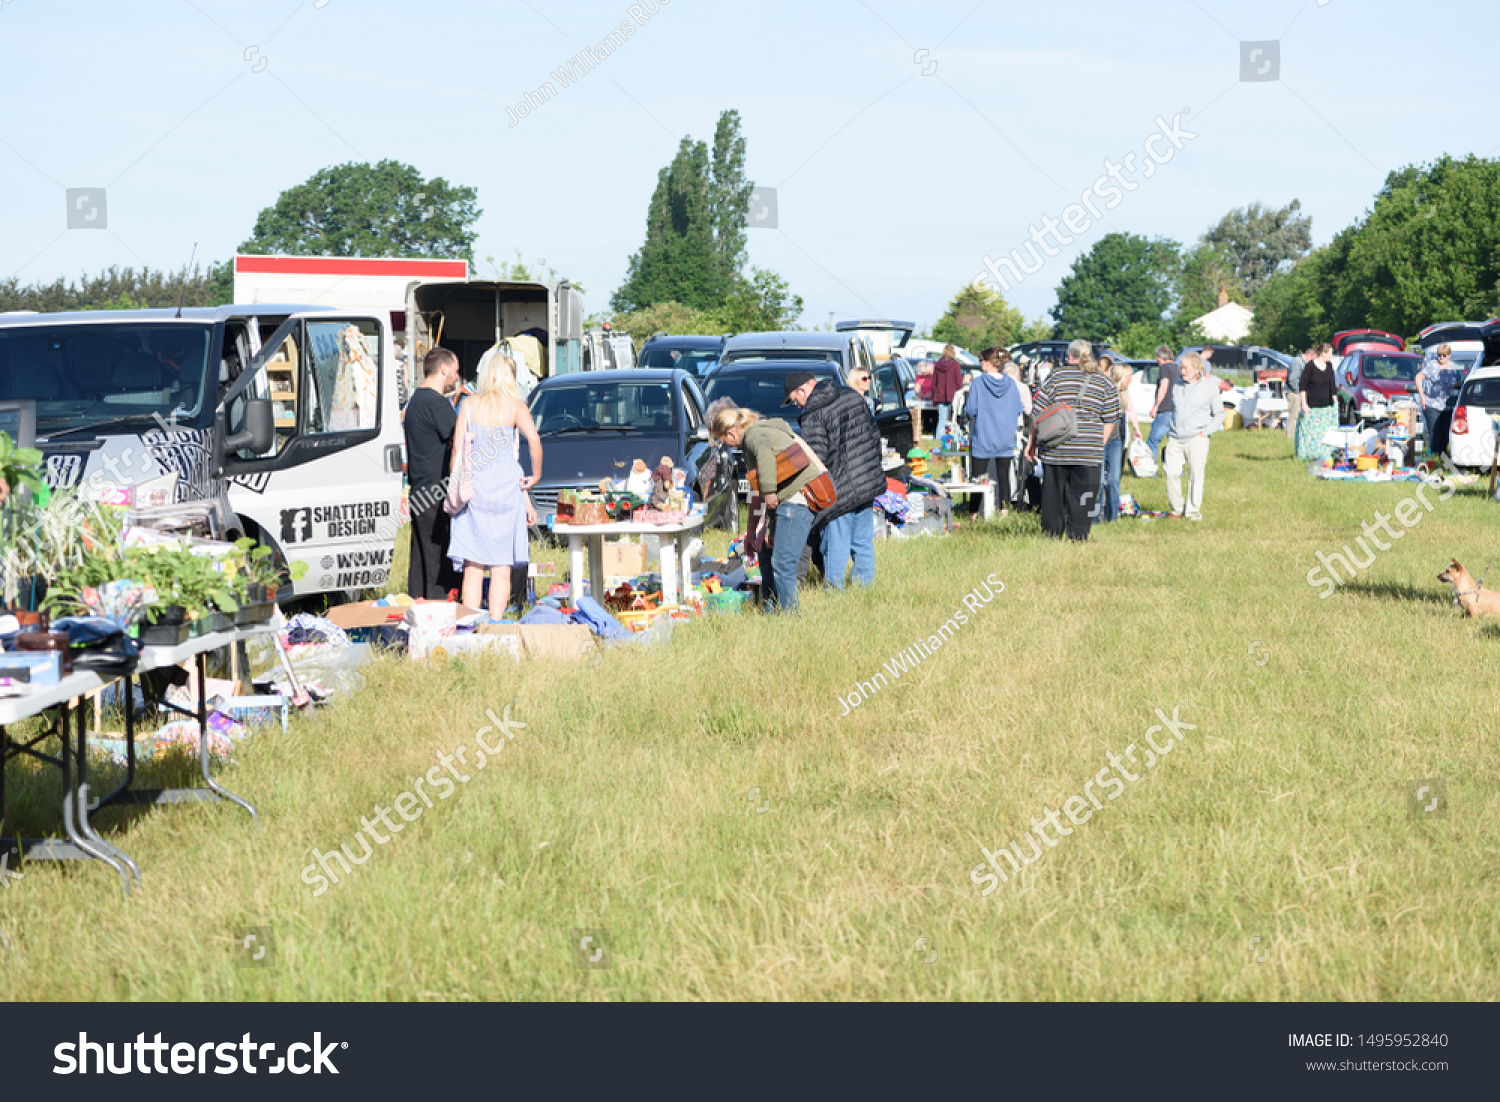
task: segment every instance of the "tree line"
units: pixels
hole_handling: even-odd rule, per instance
[[[1295,199],[1278,209],[1256,203],[1228,212],[1191,244],[1124,233],[1109,233],[1076,258],[1056,288],[1056,303],[1046,315],[1029,321],[992,289],[974,284],[961,287],[927,335],[973,349],[1047,337],[1103,340],[1130,356],[1148,356],[1157,344],[1202,343],[1193,321],[1216,308],[1221,294],[1254,310],[1249,341],[1285,350],[1298,350],[1340,329],[1370,326],[1409,336],[1435,321],[1482,319],[1500,315],[1500,160],[1443,157],[1429,166],[1409,165],[1389,174],[1369,210],[1324,246],[1311,250],[1311,222]],[[647,208],[645,236],[607,310],[591,316],[639,339],[656,332],[712,334],[794,328],[804,305],[780,274],[748,264],[746,221],[753,184],[745,177],[746,145],[738,112],[726,109],[718,119],[712,146],[684,136],[671,162],[661,169]],[[326,167],[260,211],[240,253],[364,257],[473,257],[478,191],[391,160]],[[55,311],[221,305],[232,300],[232,265],[227,261],[173,271],[111,267],[98,274],[22,286],[15,277],[0,281],[0,311]],[[489,265],[495,278],[534,278],[519,254],[516,262]],[[543,263],[535,278],[562,278]]]

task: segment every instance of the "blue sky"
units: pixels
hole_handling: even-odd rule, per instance
[[[199,260],[227,258],[278,193],[331,163],[392,158],[480,191],[479,256],[543,258],[587,287],[586,308],[602,310],[642,239],[649,192],[683,134],[709,141],[721,109],[742,113],[750,179],[778,189],[779,228],[750,230],[750,261],[780,271],[806,300],[805,325],[870,313],[930,324],[989,256],[1020,247],[1045,216],[1058,218],[1094,180],[1185,109],[1180,128],[1196,135],[1138,186],[1006,296],[1032,317],[1048,308],[1072,258],[1108,231],[1191,240],[1233,206],[1301,200],[1319,244],[1365,211],[1388,170],[1444,155],[1494,155],[1500,145],[1500,79],[1484,52],[1500,27],[1500,4],[1438,0],[1419,6],[1382,0],[1149,0],[1138,2],[971,0],[730,3],[686,0],[636,7],[616,1],[318,0],[0,0],[0,275],[27,283],[122,265],[181,266],[197,241]],[[507,112],[575,54],[627,20],[637,31],[595,70],[513,126]],[[65,188],[106,188],[108,229],[66,229]],[[1278,42],[1280,80],[1241,81],[1241,39]]]

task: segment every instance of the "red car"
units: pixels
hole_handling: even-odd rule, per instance
[[[1335,355],[1342,357],[1356,351],[1401,352],[1406,348],[1404,338],[1388,332],[1368,328],[1344,331],[1335,334],[1331,342]]]
[[[1381,419],[1387,416],[1392,399],[1409,399],[1415,404],[1416,376],[1422,369],[1423,358],[1420,354],[1386,349],[1349,351],[1337,365],[1335,375],[1341,424],[1351,424],[1357,417],[1361,420]]]

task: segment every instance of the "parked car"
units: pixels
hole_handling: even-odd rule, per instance
[[[706,501],[707,525],[737,529],[738,519],[733,478],[727,450],[710,442],[703,412],[707,401],[692,374],[680,369],[631,369],[555,376],[542,381],[532,392],[528,403],[544,448],[543,478],[531,491],[541,528],[556,511],[558,495],[562,489],[597,489],[601,478],[625,478],[637,457],[653,468],[667,455],[678,469],[687,470],[695,499]],[[521,448],[520,460],[523,472],[530,474],[529,449]],[[709,468],[711,482],[703,494],[699,477]]]
[[[1399,336],[1382,330],[1364,329],[1342,331],[1334,335],[1331,341],[1335,355],[1342,357],[1356,351],[1393,352],[1401,352],[1405,350],[1405,340]]]
[[[867,336],[857,331],[837,332],[786,331],[737,334],[726,338],[720,357],[721,364],[789,360],[828,360],[834,364],[842,381],[855,366],[874,371],[875,358]]]
[[[785,380],[794,371],[805,371],[820,380],[830,379],[840,385],[847,385],[844,376],[827,359],[772,360],[725,362],[711,370],[704,383],[704,396],[709,403],[727,397],[742,408],[751,409],[765,417],[782,417],[796,430],[802,410],[794,404],[781,408],[785,397]],[[882,437],[903,457],[914,445],[912,410],[892,402],[893,365],[888,362],[876,370],[871,393],[875,401],[875,418]],[[744,479],[742,462],[735,477]],[[741,492],[748,492],[748,485],[740,485]]]
[[[1437,346],[1448,344],[1451,351],[1450,366],[1460,371],[1465,377],[1477,367],[1500,364],[1500,318],[1486,322],[1443,322],[1427,327],[1418,335],[1418,344],[1423,349],[1424,360],[1435,360]]]
[[[1335,377],[1340,423],[1349,424],[1357,417],[1363,420],[1386,418],[1393,400],[1408,398],[1415,404],[1416,376],[1422,367],[1423,360],[1419,354],[1399,351],[1357,350],[1343,356],[1335,370]]]
[[[637,366],[644,368],[681,368],[701,379],[712,365],[718,362],[720,352],[726,338],[722,336],[692,335],[671,335],[659,334],[648,339],[642,347]]]
[[[1067,360],[1067,349],[1071,341],[1048,339],[1019,343],[1008,348],[1014,358],[1023,354],[1032,359],[1044,359],[1056,364],[1065,364]],[[1094,357],[1104,353],[1113,354],[1108,342],[1092,342]]]
[[[902,356],[908,360],[934,362],[941,358],[943,349],[948,342],[921,339],[909,339],[899,351]],[[968,370],[978,370],[980,365],[978,356],[959,346],[955,346],[956,360]]]
[[[1450,426],[1447,457],[1453,466],[1462,471],[1488,471],[1495,462],[1497,442],[1497,421],[1500,417],[1500,366],[1475,368],[1462,385],[1456,400]]]

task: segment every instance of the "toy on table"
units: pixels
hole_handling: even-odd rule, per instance
[[[928,452],[920,447],[914,447],[906,454],[912,475],[919,476],[926,475]]]
[[[652,473],[647,467],[644,460],[638,458],[633,461],[630,473],[626,480],[626,491],[644,500],[649,499],[652,491],[653,477]]]
[[[668,497],[674,485],[674,465],[669,457],[663,456],[660,463],[651,473],[650,504],[657,509],[662,509],[666,507]]]

